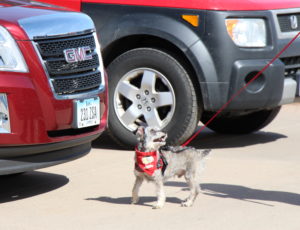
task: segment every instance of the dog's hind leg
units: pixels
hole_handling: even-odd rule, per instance
[[[155,181],[155,183],[157,191],[157,202],[154,206],[153,204],[153,209],[159,209],[163,207],[165,203],[166,198],[163,185],[163,181],[161,180],[157,180],[159,181]]]
[[[143,181],[143,178],[138,176],[136,176],[136,178],[134,186],[132,192],[132,198],[131,203],[134,204],[138,203],[139,199],[138,193]]]
[[[188,184],[190,190],[190,194],[188,198],[181,204],[184,207],[188,207],[192,206],[197,196],[200,192],[200,186],[198,181],[195,176],[189,177],[191,178],[186,177],[186,180]]]

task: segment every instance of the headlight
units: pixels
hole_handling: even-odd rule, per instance
[[[10,34],[4,27],[0,26],[0,71],[5,71],[24,72],[28,72],[28,69],[23,57],[15,41]]]
[[[248,18],[250,19],[226,19],[226,24],[227,30],[229,35],[237,46],[242,47],[265,47],[267,38],[266,33],[266,29],[265,20],[261,19],[252,19]]]

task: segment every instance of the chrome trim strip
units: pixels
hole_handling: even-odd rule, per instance
[[[292,13],[299,14],[300,12],[300,8],[291,8],[291,9],[273,10],[271,11],[272,13],[278,38],[281,39],[290,39],[296,36],[300,31],[288,32],[281,32],[281,31],[278,19],[278,15],[285,14],[294,14]]]
[[[55,90],[51,81],[51,78],[49,77],[49,73],[46,67],[45,61],[43,59],[38,49],[38,45],[36,42],[32,41],[33,46],[38,56],[46,75],[48,78],[49,84],[55,98],[55,99],[59,100],[78,99],[93,97],[97,94],[104,92],[106,87],[105,82],[104,71],[104,67],[101,53],[100,49],[100,45],[95,31],[93,34],[95,40],[96,48],[96,52],[98,55],[100,66],[99,64],[98,70],[100,71],[101,75],[101,83],[98,89],[92,91],[81,93],[70,95],[59,95],[55,93]]]
[[[85,14],[81,13],[71,12],[66,12],[48,11],[54,13],[50,14],[42,15],[25,18],[18,21],[20,25],[26,32],[30,40],[46,39],[54,37],[59,38],[57,37],[70,36],[75,35],[84,34],[88,32],[93,32],[95,27],[93,22],[90,17]]]

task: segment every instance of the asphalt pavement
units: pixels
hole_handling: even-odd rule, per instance
[[[165,187],[167,196],[167,201],[164,208],[156,211],[151,208],[155,201],[155,190],[153,184],[147,183],[142,185],[140,203],[136,205],[130,205],[131,190],[134,180],[133,170],[134,164],[133,160],[134,152],[121,150],[111,141],[103,138],[95,144],[91,153],[82,158],[72,162],[17,176],[10,176],[0,177],[0,230],[20,230],[73,229],[98,229],[153,230],[168,229],[177,230],[181,229],[230,230],[300,230],[300,102],[284,106],[278,117],[269,126],[258,132],[247,135],[222,135],[216,134],[206,129],[190,145],[200,148],[212,148],[201,182],[202,192],[198,197],[193,207],[188,208],[180,207],[180,203],[188,194],[187,187],[183,179],[175,178],[166,183]]]

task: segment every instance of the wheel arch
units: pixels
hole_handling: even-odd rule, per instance
[[[127,51],[136,48],[148,47],[149,48],[156,48],[166,52],[172,56],[184,66],[190,76],[196,90],[199,108],[210,108],[217,103],[212,95],[218,95],[220,91],[218,84],[214,84],[218,81],[215,65],[212,57],[204,42],[200,39],[199,31],[196,33],[191,25],[179,18],[162,15],[158,13],[134,13],[130,13],[122,16],[109,25],[104,25],[101,29],[103,40],[103,54],[106,67],[114,58]]]
[[[124,53],[130,50],[140,48],[152,48],[160,50],[167,53],[179,62],[185,69],[189,75],[194,86],[197,96],[197,101],[200,111],[203,107],[203,102],[202,98],[203,98],[202,92],[200,84],[200,78],[197,73],[193,64],[188,57],[184,51],[170,41],[164,38],[149,34],[136,34],[128,36],[116,40],[108,46],[103,50],[104,64],[107,67],[115,58]]]

